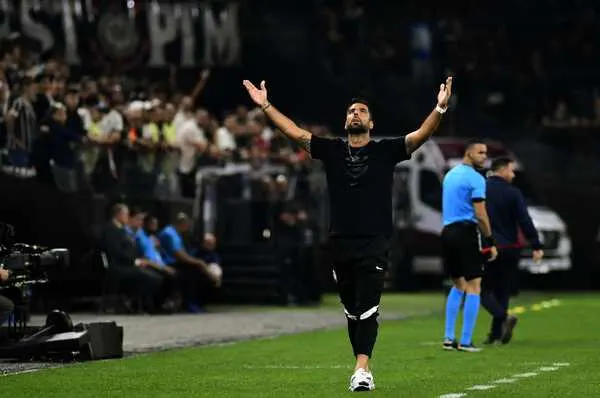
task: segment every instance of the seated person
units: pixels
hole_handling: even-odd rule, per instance
[[[154,240],[152,234],[152,222],[156,219],[152,216],[141,213],[135,220],[133,225],[129,224],[135,232],[136,245],[138,250],[138,255],[147,260],[149,268],[163,277],[163,284],[160,289],[156,298],[156,307],[165,312],[172,312],[176,310],[180,307],[180,300],[176,292],[176,270],[172,266],[166,265],[159,251],[158,240]]]
[[[129,226],[129,208],[123,204],[115,204],[111,210],[112,218],[105,229],[103,239],[103,248],[106,253],[109,266],[108,270],[109,288],[112,293],[126,292],[131,296],[141,299],[143,310],[150,311],[154,310],[154,298],[162,284],[162,276],[150,270],[151,265],[148,260],[138,257],[136,245]]]
[[[14,309],[14,303],[8,298],[0,294],[0,326],[7,321],[10,315]],[[0,284],[8,280],[9,276],[9,271],[4,269],[5,268],[0,268]]]
[[[175,223],[164,228],[159,234],[159,238],[162,251],[162,257],[167,265],[173,266],[176,269],[180,288],[183,296],[184,304],[190,312],[199,312],[203,311],[201,306],[206,296],[206,292],[212,289],[220,283],[220,276],[211,269],[206,262],[189,254],[184,247],[183,240],[183,236],[190,228],[190,218],[184,213],[179,213],[176,218]]]
[[[216,237],[211,233],[205,233],[201,238],[200,243],[197,248],[193,248],[190,250],[190,254],[202,260],[207,263],[210,269],[222,279],[222,275],[221,260],[216,250]],[[219,280],[217,286],[220,286],[221,280]]]

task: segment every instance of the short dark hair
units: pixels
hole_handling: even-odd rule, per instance
[[[370,104],[366,98],[362,97],[353,97],[346,108],[347,111],[353,104],[362,104],[364,105],[368,108],[371,119],[373,119],[373,115],[372,110]]]
[[[146,214],[146,212],[141,208],[137,206],[135,206],[130,208],[130,217],[134,217],[141,214]]]
[[[147,213],[144,218],[143,223],[144,227],[148,227],[154,220],[157,220],[157,217],[151,213]]]
[[[491,164],[491,170],[495,172],[509,165],[509,164],[514,162],[514,160],[508,157],[501,157],[494,159]]]
[[[486,143],[483,139],[479,139],[475,138],[474,139],[470,139],[466,144],[464,149],[464,153],[465,153],[475,145],[482,144],[482,145],[486,145]]]

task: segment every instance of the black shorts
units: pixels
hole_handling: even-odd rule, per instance
[[[480,237],[476,224],[468,222],[458,222],[444,227],[441,237],[442,243],[442,253],[445,271],[454,279],[461,277],[470,280],[482,277],[484,273],[484,266],[485,260],[484,256],[481,252]]]
[[[351,320],[363,320],[372,316],[377,317],[381,295],[384,287],[385,273],[388,267],[388,238],[383,236],[374,236],[372,237],[340,237],[330,238],[329,245],[329,253],[331,260],[340,298],[344,306],[346,316]]]

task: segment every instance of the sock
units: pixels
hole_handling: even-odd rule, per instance
[[[446,305],[445,333],[445,339],[455,340],[455,325],[464,293],[455,287],[450,290],[447,300]]]
[[[355,357],[357,356],[356,341],[356,331],[358,322],[354,320],[348,319],[347,318],[348,328],[348,334],[349,338],[352,348],[353,352],[353,356]]]
[[[355,339],[355,355],[361,354],[366,355],[371,359],[378,332],[378,328],[377,313],[376,313],[366,319],[357,321]]]
[[[480,304],[480,296],[476,294],[467,293],[465,301],[463,318],[463,322],[462,337],[460,343],[462,345],[467,345],[472,344],[472,337],[476,322]]]

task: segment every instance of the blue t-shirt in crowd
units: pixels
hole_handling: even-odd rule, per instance
[[[162,254],[163,259],[166,265],[170,265],[176,263],[175,253],[181,250],[184,250],[183,240],[179,234],[176,230],[174,226],[170,225],[162,230],[159,234],[159,240],[161,244]]]
[[[485,200],[486,194],[486,183],[485,178],[470,165],[460,164],[449,171],[444,178],[443,183],[443,201],[442,205],[443,221],[444,226],[457,222],[464,221],[477,223],[474,209],[473,202],[479,200]]]
[[[143,257],[163,267],[166,265],[156,246],[154,242],[150,236],[148,236],[144,230],[140,228],[136,234],[136,245],[138,249],[139,254]]]

